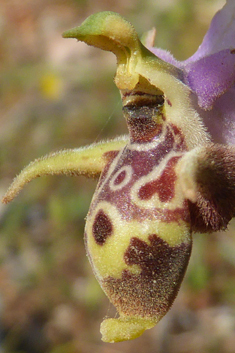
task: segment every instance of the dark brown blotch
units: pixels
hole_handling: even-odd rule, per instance
[[[103,245],[108,237],[112,235],[113,228],[111,220],[109,218],[101,208],[97,214],[94,221],[93,228],[93,235],[97,244],[99,245]]]
[[[120,172],[117,176],[114,181],[114,185],[118,185],[122,183],[124,180],[126,176],[126,171],[124,170]]]
[[[142,240],[136,237],[132,238],[128,247],[124,255],[124,259],[127,265],[137,265],[142,269],[139,275],[132,274],[129,270],[122,271],[122,277],[118,279],[111,277],[104,279],[103,286],[112,303],[113,303],[120,313],[131,316],[139,316],[147,318],[160,318],[164,316],[171,306],[176,296],[186,270],[191,251],[191,242],[185,243],[172,247],[155,234],[149,235],[149,244]]]
[[[170,159],[160,177],[157,179],[147,183],[140,188],[139,191],[138,195],[141,200],[148,200],[156,193],[157,193],[161,202],[168,202],[174,197],[175,193],[175,182],[177,178],[175,171],[175,166],[180,157],[178,156]]]

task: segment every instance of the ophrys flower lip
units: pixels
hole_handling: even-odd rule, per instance
[[[227,48],[211,53],[206,56],[195,55],[193,59],[183,63],[178,63],[167,54],[170,63],[162,60],[143,46],[131,24],[119,15],[112,12],[104,12],[91,16],[79,27],[65,33],[65,37],[73,37],[102,49],[113,52],[117,58],[117,68],[115,82],[121,94],[124,114],[130,136],[95,144],[74,150],[60,151],[36,160],[23,170],[13,182],[3,200],[6,203],[12,200],[23,186],[36,177],[49,174],[82,175],[89,177],[101,176],[86,219],[85,233],[86,249],[95,274],[102,288],[116,308],[120,316],[114,319],[105,319],[101,326],[102,338],[105,342],[114,342],[132,339],[140,336],[145,330],[154,326],[169,310],[176,296],[184,276],[191,253],[193,232],[210,232],[225,229],[231,218],[235,216],[235,148],[213,143],[205,127],[207,115],[214,113],[216,105],[222,109],[221,101],[234,91],[234,51]],[[212,27],[221,19],[219,14]]]
[[[235,45],[235,1],[231,0],[227,0],[223,8],[217,12],[212,21],[209,29],[197,51],[191,57],[186,60],[181,62],[176,60],[169,52],[158,48],[149,48],[155,55],[179,68],[183,71],[183,80],[197,96],[198,111],[214,142],[234,144],[235,140],[235,57],[234,53]]]

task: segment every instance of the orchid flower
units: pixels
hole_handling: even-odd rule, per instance
[[[235,143],[235,0],[227,0],[223,8],[217,12],[212,21],[209,29],[197,51],[191,57],[184,61],[179,62],[167,51],[149,46],[149,49],[156,55],[163,60],[170,63],[176,67],[181,69],[183,73],[183,80],[197,96],[198,111],[211,136],[213,142],[231,144]]]
[[[119,15],[112,12],[104,12],[92,15],[80,26],[64,33],[64,38],[75,38],[88,44],[114,53],[117,58],[117,69],[115,82],[121,94],[124,115],[129,132],[128,136],[74,150],[60,151],[30,163],[13,182],[3,200],[9,203],[27,182],[39,176],[53,174],[84,175],[88,177],[101,176],[86,219],[85,236],[87,253],[95,274],[103,290],[117,309],[120,317],[105,319],[101,325],[102,339],[107,342],[115,342],[136,338],[156,324],[169,310],[176,296],[185,273],[190,256],[192,244],[192,234],[196,232],[211,232],[226,228],[228,223],[235,214],[235,147],[226,145],[233,142],[235,130],[231,128],[235,111],[235,58],[234,51],[235,25],[233,20],[235,16],[235,4],[233,0],[228,0],[223,9],[217,13],[201,46],[193,56],[184,62],[178,62],[167,52],[153,48],[149,50],[141,43],[133,26]]]

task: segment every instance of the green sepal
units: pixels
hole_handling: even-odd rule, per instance
[[[116,85],[120,91],[124,106],[129,103],[129,99],[135,98],[135,93],[139,94],[139,92],[155,96],[160,95],[164,98],[164,108],[163,113],[167,120],[178,127],[184,135],[188,149],[194,148],[195,146],[203,144],[209,140],[209,136],[195,107],[195,97],[189,86],[184,83],[183,74],[182,70],[160,59],[147,49],[141,42],[133,26],[121,16],[113,12],[101,12],[90,16],[80,26],[67,31],[62,35],[66,38],[75,38],[88,44],[114,53],[117,58],[117,69],[115,79]]]
[[[121,91],[126,90],[134,90],[135,88],[150,93],[158,87],[151,85],[151,71],[162,72],[172,75],[177,78],[181,78],[181,71],[173,66],[163,61],[145,48],[139,39],[134,27],[130,23],[117,13],[107,11],[91,15],[80,26],[64,32],[63,37],[68,38],[75,38],[88,44],[114,53],[117,58],[117,72],[115,78],[115,82],[117,86]],[[144,77],[148,82],[142,80],[140,76]]]

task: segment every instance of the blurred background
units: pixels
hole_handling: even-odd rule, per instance
[[[53,176],[35,180],[9,205],[0,205],[0,353],[89,353],[94,351],[98,353],[198,353],[235,353],[235,227],[232,223],[227,231],[210,235],[195,235],[193,252],[187,274],[175,303],[164,319],[153,329],[145,332],[143,336],[133,341],[113,344],[102,343],[99,331],[99,325],[104,317],[115,315],[115,311],[99,287],[93,275],[84,249],[83,238],[84,220],[97,182],[83,178]],[[117,1],[103,0],[0,0],[0,194],[3,195],[14,176],[33,159],[55,150],[78,147],[127,132],[122,114],[119,93],[113,82],[116,61],[113,55],[60,36],[63,31],[80,24],[90,14],[105,10],[115,11],[125,16],[135,26],[140,36],[155,26],[157,30],[156,45],[172,52],[177,59],[184,60],[195,52],[203,37],[215,12],[223,6],[225,1],[219,0],[121,0]]]

